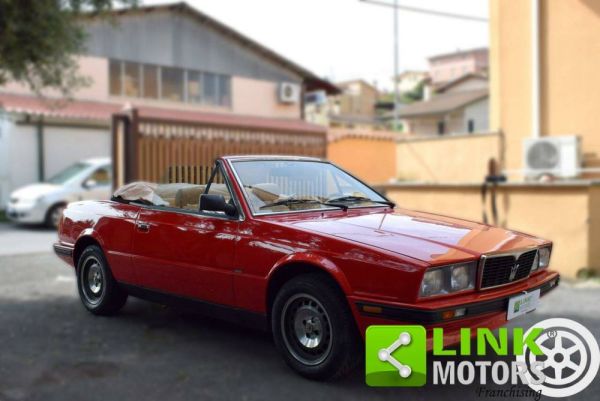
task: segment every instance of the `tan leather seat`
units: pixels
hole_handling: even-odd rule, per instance
[[[262,201],[266,203],[272,202],[278,199],[281,191],[278,185],[274,183],[260,183],[252,186],[251,192]]]
[[[199,201],[200,195],[204,193],[207,185],[194,185],[196,186],[179,189],[175,195],[175,207],[191,210],[197,210],[199,207]],[[224,184],[212,184],[210,187],[209,194],[219,194],[224,196],[226,201],[229,201],[230,195],[226,185]]]

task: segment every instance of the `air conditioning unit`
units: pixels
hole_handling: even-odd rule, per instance
[[[531,138],[524,139],[524,155],[525,176],[529,178],[537,178],[545,174],[549,174],[559,178],[573,178],[579,175],[581,166],[581,153],[580,138],[576,136],[551,136],[553,137]]]
[[[294,83],[286,82],[282,82],[279,87],[279,101],[282,103],[287,103],[289,104],[298,103],[300,99],[301,89],[300,85]]]

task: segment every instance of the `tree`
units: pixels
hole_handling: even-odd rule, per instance
[[[412,91],[405,93],[402,100],[406,103],[412,103],[418,101],[422,101],[424,97],[424,92],[425,82],[423,79]]]
[[[93,15],[105,15],[117,5],[137,6],[138,0],[0,0],[0,86],[11,80],[26,84],[39,95],[43,89],[54,89],[59,91],[65,96],[69,96],[75,89],[88,84],[88,78],[79,75],[75,55],[83,53],[86,35],[80,19],[84,14]]]

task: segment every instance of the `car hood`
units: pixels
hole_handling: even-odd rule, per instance
[[[299,228],[330,235],[393,252],[429,263],[436,264],[450,263],[462,259],[474,258],[486,253],[507,251],[541,245],[546,241],[525,234],[474,222],[431,214],[398,209],[393,212],[372,213],[336,218],[324,218],[318,220],[287,222]]]
[[[10,197],[15,198],[21,200],[34,200],[38,198],[49,194],[61,188],[60,186],[52,184],[42,183],[34,184],[28,185],[12,192]]]

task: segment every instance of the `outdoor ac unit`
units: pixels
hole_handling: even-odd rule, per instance
[[[279,87],[279,101],[282,103],[298,103],[300,99],[301,90],[300,85],[294,83],[286,82],[282,82]]]
[[[525,139],[524,144],[524,154],[525,176],[531,178],[537,178],[544,174],[549,174],[561,178],[572,178],[578,176],[581,166],[581,154],[580,139],[576,136],[556,136],[554,137],[532,138]]]

